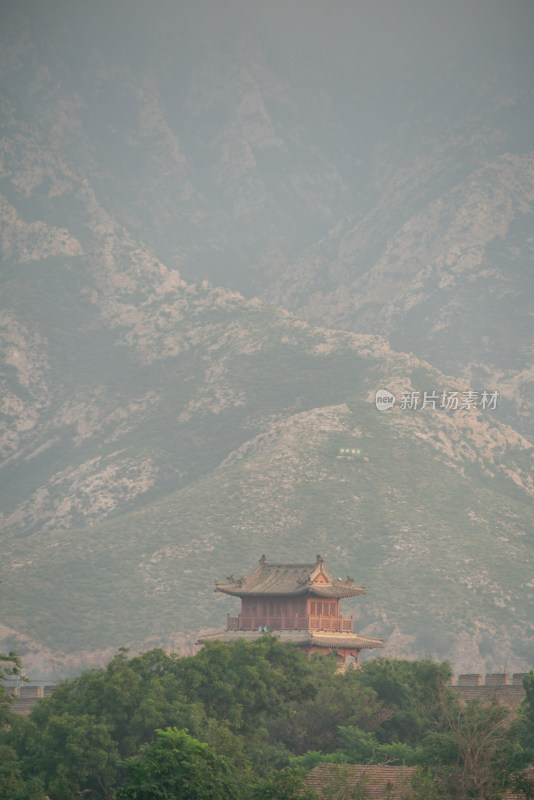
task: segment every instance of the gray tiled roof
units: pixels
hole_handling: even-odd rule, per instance
[[[364,587],[355,585],[350,577],[345,581],[338,578],[332,578],[327,572],[319,555],[315,563],[297,564],[290,564],[268,563],[264,555],[260,561],[260,566],[249,576],[236,579],[231,576],[224,582],[216,583],[216,590],[230,595],[242,597],[249,596],[290,596],[309,595],[326,598],[339,598],[348,597],[364,594]]]
[[[305,779],[306,786],[313,790],[319,798],[330,797],[333,788],[339,792],[336,796],[353,797],[363,795],[371,800],[382,800],[387,797],[393,800],[400,800],[411,795],[411,780],[415,772],[415,767],[381,765],[353,765],[321,763],[312,770]]]

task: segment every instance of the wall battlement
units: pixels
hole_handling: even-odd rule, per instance
[[[484,677],[478,673],[468,673],[452,677],[449,687],[466,700],[474,699],[479,700],[486,700],[495,697],[499,703],[511,708],[518,708],[526,696],[523,684],[523,679],[529,673],[513,673],[510,677],[509,673],[487,673]],[[27,714],[32,710],[42,697],[47,697],[53,693],[55,685],[23,685],[19,687],[5,687],[13,698],[12,710],[18,713]]]
[[[527,673],[513,673],[510,679],[509,673],[487,673],[484,681],[482,674],[476,673],[459,675],[457,680],[453,677],[451,681],[450,688],[466,700],[485,700],[494,697],[500,703],[511,708],[517,708],[525,698],[525,691],[523,685],[523,681]]]
[[[51,695],[55,689],[55,685],[23,685],[19,687],[5,687],[7,692],[12,696],[13,702],[11,706],[11,710],[17,713],[28,714],[35,706],[41,698]]]

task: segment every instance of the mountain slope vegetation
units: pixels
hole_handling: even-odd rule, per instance
[[[191,648],[200,629],[223,626],[228,603],[212,592],[214,579],[251,570],[263,551],[272,559],[300,560],[321,552],[334,573],[350,572],[370,590],[352,609],[358,629],[382,637],[392,655],[451,658],[459,670],[529,669],[533,659],[532,510],[532,224],[534,179],[531,141],[530,17],[517,9],[504,21],[497,11],[476,19],[458,5],[454,32],[438,6],[433,12],[451,38],[446,47],[414,26],[390,3],[387,27],[375,12],[356,21],[349,6],[330,16],[317,3],[277,10],[274,28],[260,3],[201,14],[181,3],[149,12],[141,3],[43,5],[29,0],[5,6],[0,27],[0,532],[4,639],[38,665],[88,663],[122,644]],[[402,396],[470,392],[498,392],[496,408],[403,407]],[[378,388],[395,393],[396,407],[381,413],[374,407]],[[400,37],[389,37],[393,19]]]

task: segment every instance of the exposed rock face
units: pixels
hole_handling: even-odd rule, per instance
[[[70,670],[124,643],[189,647],[199,629],[219,625],[227,610],[210,592],[215,574],[246,571],[263,551],[288,561],[323,550],[342,574],[349,561],[371,588],[354,610],[358,631],[386,638],[386,653],[405,656],[432,654],[455,661],[458,671],[532,667],[532,442],[532,288],[534,156],[525,136],[533,90],[510,43],[492,49],[492,62],[472,48],[468,65],[459,52],[417,79],[336,61],[336,72],[305,50],[285,53],[273,47],[272,32],[210,27],[198,48],[186,41],[194,18],[144,27],[134,3],[129,21],[131,41],[123,36],[124,19],[111,13],[105,24],[50,3],[45,11],[7,10],[0,34],[0,254],[2,261],[0,309],[0,524],[6,625],[40,670],[38,651]],[[402,392],[484,391],[499,392],[497,409],[402,409]],[[379,414],[374,401],[377,388],[386,388],[398,398],[394,409]]]

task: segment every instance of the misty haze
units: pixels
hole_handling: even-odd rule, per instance
[[[0,11],[0,138],[1,348],[0,489],[2,652],[17,651],[29,673],[53,680],[108,661],[120,646],[190,653],[200,635],[222,629],[239,608],[234,598],[214,593],[214,581],[252,573],[264,552],[272,562],[307,562],[322,554],[332,574],[367,584],[365,597],[343,601],[359,634],[384,640],[383,656],[449,660],[454,672],[529,671],[534,665],[533,493],[532,450],[534,379],[532,354],[534,165],[532,96],[534,12],[531,2],[211,2],[22,2],[4,2]]]

